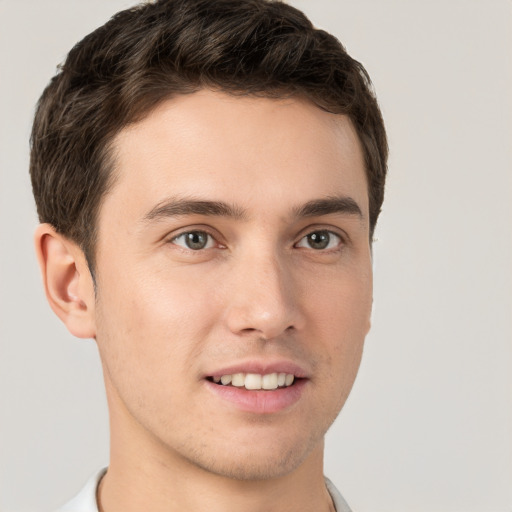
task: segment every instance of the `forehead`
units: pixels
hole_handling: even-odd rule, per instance
[[[122,130],[114,141],[116,183],[104,202],[126,208],[126,201],[130,202],[130,209],[145,211],[170,195],[197,196],[218,200],[228,199],[232,202],[237,199],[247,208],[266,208],[273,209],[287,199],[299,204],[315,197],[349,194],[360,203],[363,212],[368,208],[363,156],[357,134],[350,120],[345,116],[327,113],[308,101],[296,98],[278,99],[233,96],[218,92],[203,90],[192,94],[176,97],[161,104],[143,120]]]

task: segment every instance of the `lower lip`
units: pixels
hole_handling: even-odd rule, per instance
[[[217,384],[210,381],[205,381],[208,388],[216,395],[225,401],[231,403],[238,409],[244,412],[249,412],[259,414],[270,414],[282,411],[294,405],[301,397],[308,379],[301,379],[295,381],[293,385],[285,388],[279,388],[275,390],[248,390],[243,387],[226,386]]]

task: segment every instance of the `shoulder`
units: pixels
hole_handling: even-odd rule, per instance
[[[96,497],[96,492],[99,482],[106,472],[106,467],[90,478],[80,492],[71,500],[54,512],[98,512]]]

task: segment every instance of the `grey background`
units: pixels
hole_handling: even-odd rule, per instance
[[[512,510],[512,170],[512,3],[508,0],[419,0],[297,1],[290,2],[305,10],[316,24],[333,32],[368,69],[375,84],[387,124],[391,148],[389,186],[375,245],[375,308],[362,366],[351,397],[327,438],[326,471],[356,511],[399,512],[496,512]],[[71,45],[118,10],[133,3],[125,0],[0,0],[0,509],[4,512],[47,511],[74,495],[91,473],[108,462],[107,415],[95,343],[73,339],[46,305],[32,247],[32,233],[37,222],[28,179],[28,138],[35,102]]]

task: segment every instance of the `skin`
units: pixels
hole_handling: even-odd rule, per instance
[[[98,492],[101,508],[108,512],[139,510],[281,511],[334,510],[323,483],[323,437],[342,407],[354,382],[370,320],[372,297],[371,249],[369,238],[367,189],[361,147],[348,117],[326,113],[305,100],[237,97],[207,90],[165,101],[142,121],[123,130],[115,140],[116,182],[103,201],[99,217],[95,290],[81,250],[44,224],[35,235],[49,302],[74,335],[96,338],[103,364],[111,424],[111,464]],[[256,362],[261,365],[285,361],[298,365],[304,371],[300,398],[275,413],[248,412],[212,392],[208,377],[229,366]],[[233,209],[230,215],[190,211],[172,215],[174,206],[182,200],[219,201]],[[342,206],[304,215],[304,204],[335,197],[343,199]],[[204,232],[208,245],[196,251],[187,247],[183,233]],[[312,247],[310,233],[322,233],[330,239],[327,248]]]

